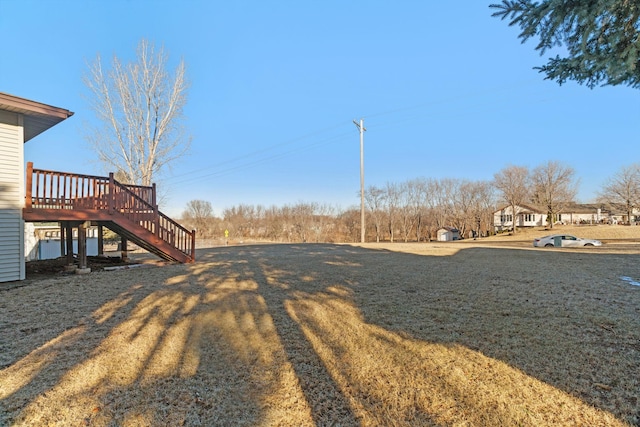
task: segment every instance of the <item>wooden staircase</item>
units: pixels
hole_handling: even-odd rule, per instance
[[[26,199],[22,218],[29,222],[39,222],[48,221],[80,223],[90,222],[94,224],[104,226],[150,252],[166,260],[184,263],[195,262],[195,231],[190,231],[159,211],[156,202],[156,192],[155,183],[152,187],[125,185],[115,180],[112,172],[108,177],[102,177],[34,169],[31,161],[27,165]]]

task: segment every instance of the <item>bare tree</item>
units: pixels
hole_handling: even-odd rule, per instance
[[[233,232],[233,236],[237,238],[244,238],[251,237],[254,230],[255,217],[256,213],[256,208],[252,205],[241,204],[239,205],[224,209],[222,214],[224,221],[228,223],[230,227],[230,231]]]
[[[476,217],[478,202],[480,183],[464,180],[460,181],[456,181],[453,193],[453,211],[452,220],[454,225],[459,231],[461,237],[466,237],[469,231],[474,230],[477,222]]]
[[[294,236],[297,241],[306,242],[308,241],[308,237],[311,232],[313,218],[317,207],[317,203],[308,203],[300,202],[291,207],[291,212]]]
[[[359,208],[350,208],[340,213],[336,219],[338,225],[335,236],[335,240],[341,242],[360,242],[360,219],[361,213]]]
[[[458,230],[461,237],[465,237],[466,227],[466,217],[469,207],[469,193],[463,190],[463,188],[469,181],[454,179],[446,179],[442,181],[448,183],[447,192],[447,199],[445,204],[447,207],[447,225],[452,226]]]
[[[295,237],[294,213],[293,208],[289,205],[285,205],[279,209],[282,225],[282,234],[283,238],[285,238],[287,242],[292,242]]]
[[[425,204],[429,187],[427,182],[423,177],[409,181],[409,190],[411,193],[410,198],[414,220],[416,241],[419,242],[422,240],[422,233],[426,215],[426,209]]]
[[[128,183],[147,186],[152,184],[155,175],[172,162],[185,154],[191,142],[180,122],[187,97],[186,69],[183,60],[178,64],[173,77],[166,70],[168,58],[163,49],[156,51],[153,45],[143,39],[138,46],[136,62],[124,64],[114,55],[111,70],[105,70],[99,54],[84,78],[84,82],[93,95],[90,99],[91,106],[102,126],[92,127],[88,140],[97,152],[99,160],[106,166],[125,177]]]
[[[634,164],[630,166],[623,167],[612,177],[606,181],[600,194],[599,198],[606,201],[611,204],[619,204],[624,206],[627,214],[627,220],[631,223],[632,214],[635,208],[640,205],[640,164]]]
[[[400,222],[399,222],[403,240],[404,242],[408,242],[408,238],[415,226],[416,217],[415,212],[415,206],[414,202],[415,198],[414,183],[413,181],[407,181],[398,185],[399,195],[398,199],[399,203],[398,210]]]
[[[439,182],[433,179],[428,179],[425,183],[425,190],[423,194],[423,204],[425,208],[426,219],[424,223],[429,241],[434,237],[442,221],[444,221],[441,217],[439,206],[440,200],[439,195],[440,187]]]
[[[491,182],[484,181],[480,181],[476,182],[473,182],[468,185],[468,191],[472,193],[470,205],[470,218],[471,222],[470,227],[474,232],[474,237],[481,237],[483,228],[487,231],[492,222],[492,218],[495,205],[495,193]]]
[[[436,223],[438,229],[446,226],[450,226],[452,221],[454,220],[455,210],[453,202],[455,198],[455,191],[459,184],[457,179],[445,178],[435,182],[435,190],[434,195],[436,204],[434,209],[436,214],[437,224]]]
[[[384,199],[386,203],[387,213],[387,224],[388,230],[390,237],[390,242],[394,242],[396,222],[400,204],[400,197],[401,191],[399,185],[395,183],[391,183],[387,182],[385,189],[385,197]]]
[[[275,206],[271,206],[265,210],[264,217],[265,224],[264,222],[265,229],[264,236],[269,239],[275,241],[282,241],[282,237],[286,227],[286,222],[281,213],[281,209]]]
[[[202,237],[210,235],[210,223],[213,218],[213,209],[210,202],[202,200],[192,200],[187,203],[186,208],[182,215],[182,218],[191,224]]]
[[[316,243],[327,241],[330,232],[334,227],[333,217],[335,216],[335,208],[326,204],[314,204],[314,213],[311,228],[312,234]]]
[[[555,161],[550,161],[545,164],[535,168],[532,174],[533,190],[533,201],[545,207],[547,211],[547,221],[552,229],[558,214],[561,213],[566,204],[573,202],[574,198],[577,193],[577,183],[574,177],[575,173],[574,169],[559,162]]]
[[[493,186],[500,192],[505,202],[510,206],[513,220],[513,232],[515,235],[517,229],[518,219],[520,212],[520,206],[530,198],[530,173],[528,167],[511,165],[494,174]]]
[[[386,195],[384,190],[374,186],[369,186],[365,192],[365,201],[370,213],[370,217],[373,221],[376,237],[376,242],[380,242],[381,235],[384,218],[384,202]]]

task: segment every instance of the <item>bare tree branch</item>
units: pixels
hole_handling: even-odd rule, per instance
[[[523,203],[529,199],[530,193],[529,178],[530,174],[528,168],[521,166],[516,166],[512,165],[505,168],[498,173],[494,174],[494,178],[493,185],[501,194],[505,202],[511,207],[511,211],[513,218],[513,233],[516,233],[519,212],[519,208]]]
[[[100,124],[92,128],[87,138],[96,151],[99,159],[107,168],[111,168],[125,176],[128,182],[140,185],[150,185],[162,169],[188,152],[190,141],[180,123],[187,98],[186,66],[181,60],[172,77],[166,70],[168,58],[162,48],[157,52],[149,42],[142,40],[137,49],[136,63],[122,64],[118,57],[114,56],[111,69],[106,75],[99,54],[83,80],[92,94],[91,105]]]
[[[557,215],[561,212],[567,204],[573,201],[577,193],[577,182],[574,177],[575,173],[574,169],[555,161],[550,161],[534,169],[532,176],[533,186],[533,197],[535,202],[545,207],[548,215],[547,221],[552,229]]]

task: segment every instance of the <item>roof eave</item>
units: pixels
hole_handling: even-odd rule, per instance
[[[74,113],[65,109],[34,101],[8,94],[0,92],[0,110],[7,111],[23,115],[24,119],[23,125],[25,130],[24,135],[24,143],[64,120],[73,115]]]

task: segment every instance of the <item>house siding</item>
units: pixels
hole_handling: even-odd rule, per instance
[[[0,123],[0,282],[23,280],[25,276],[24,251],[24,223],[22,219],[22,209],[24,202],[24,176],[23,127],[11,125],[4,123]]]

